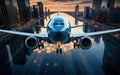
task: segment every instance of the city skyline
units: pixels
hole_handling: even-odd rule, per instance
[[[84,7],[88,6],[87,7],[89,6],[90,7],[92,8],[92,4],[93,0],[63,0],[65,1],[61,0],[60,5],[60,10],[63,11],[74,11],[75,9],[75,7],[78,3],[79,7],[79,11],[83,11],[82,12],[84,11]],[[37,2],[43,2],[44,5],[44,9],[46,7],[52,11],[57,11],[57,2],[54,2],[57,0],[30,0],[30,6],[35,5],[37,5]],[[106,6],[107,4],[106,5],[106,0],[103,0],[102,5],[102,6]]]
[[[63,11],[74,11],[75,9],[75,5],[78,4],[79,4],[80,8],[78,9],[81,11],[83,11],[85,6],[89,6],[92,7],[92,2],[90,1],[75,1],[67,0],[67,2],[62,2],[61,0],[60,5],[60,10]],[[57,11],[57,2],[55,2],[52,0],[44,0],[46,1],[40,0],[35,0],[37,1],[30,0],[30,5],[33,6],[31,5],[36,5],[38,1],[39,3],[39,1],[43,2],[44,6],[45,7],[46,7],[52,11]],[[52,1],[52,2],[51,3],[51,1]],[[70,8],[69,9],[69,7],[70,7]]]

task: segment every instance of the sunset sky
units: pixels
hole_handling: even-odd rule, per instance
[[[59,0],[61,1],[60,4],[60,10],[63,11],[74,11],[75,9],[75,5],[78,4],[79,4],[79,11],[83,11],[85,6],[89,6],[92,7],[92,0]],[[43,2],[45,8],[46,6],[48,10],[49,9],[52,11],[57,11],[57,2],[54,1],[56,0],[30,0],[30,5],[33,6],[31,5],[36,5],[38,1],[39,2]],[[103,1],[102,5],[106,5],[106,1],[105,3],[106,0],[103,0]]]

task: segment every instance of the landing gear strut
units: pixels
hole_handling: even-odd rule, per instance
[[[73,41],[74,45],[74,48],[75,50],[77,46],[78,50],[80,47],[80,43],[78,42],[80,42],[78,38],[74,43]]]
[[[62,54],[62,49],[61,48],[57,48],[56,51],[58,55],[59,53]]]
[[[43,44],[38,44],[38,48],[40,49],[43,48],[44,50],[44,44],[42,43]]]
[[[61,42],[59,40],[57,43],[57,47],[56,51],[58,55],[59,53],[62,54],[62,48],[60,48],[61,44]]]
[[[41,49],[41,48],[44,49],[44,43],[46,42],[42,42],[40,39],[39,41],[38,48]]]

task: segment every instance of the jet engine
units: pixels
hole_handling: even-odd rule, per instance
[[[80,44],[81,48],[86,50],[87,49],[91,48],[92,44],[90,38],[88,37],[82,37],[80,41]]]
[[[38,44],[38,39],[35,37],[28,37],[25,41],[25,43],[26,47],[30,49],[34,49],[37,48]]]

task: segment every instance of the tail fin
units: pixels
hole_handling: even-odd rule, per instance
[[[60,16],[60,1],[58,1],[58,11],[57,9],[58,13],[57,15]]]

